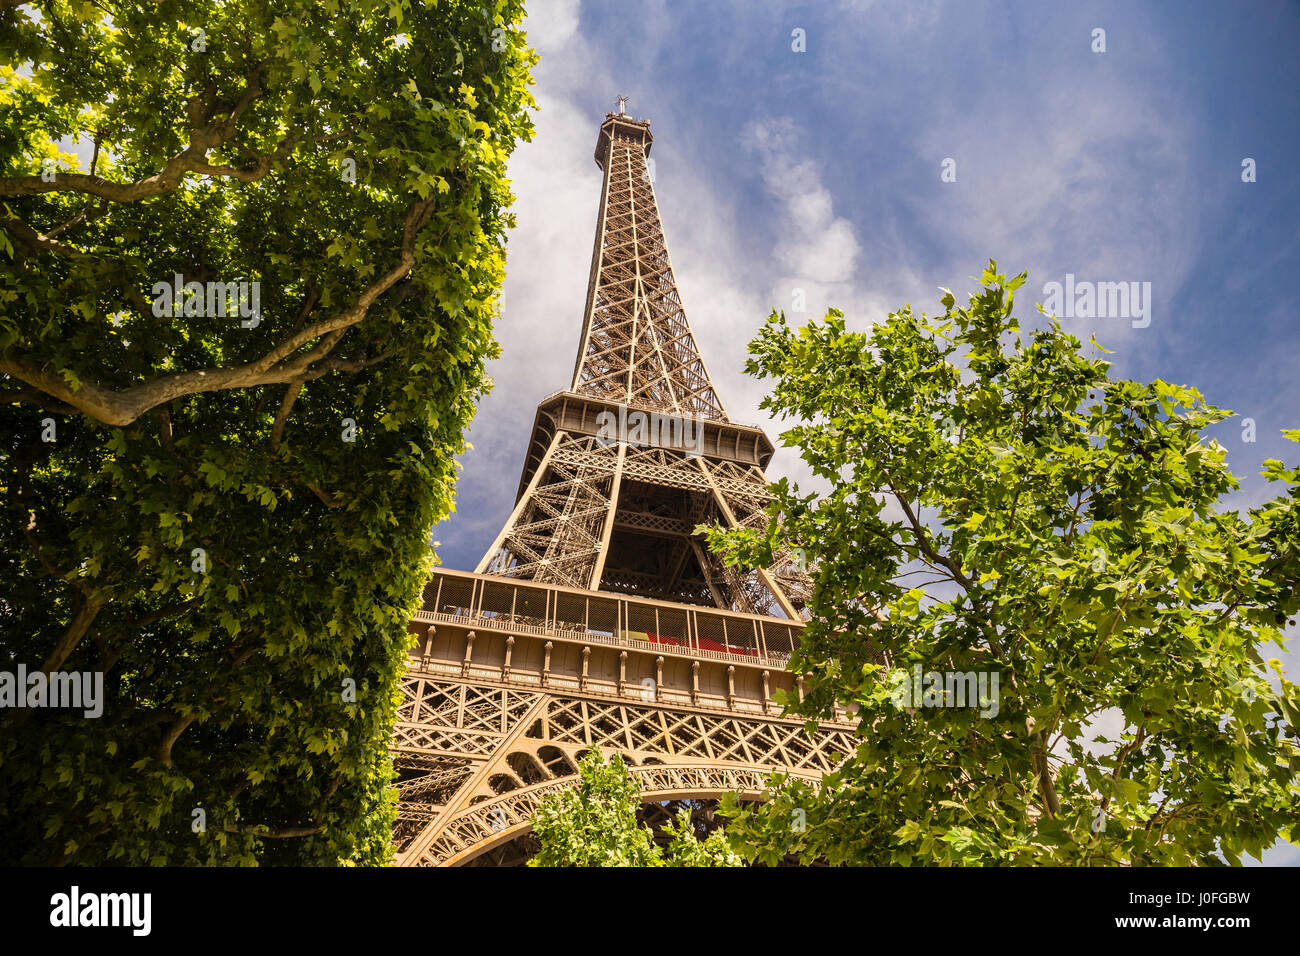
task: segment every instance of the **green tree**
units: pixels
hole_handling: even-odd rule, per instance
[[[511,199],[505,161],[518,140],[530,137],[530,66],[519,0],[246,0],[204,3],[0,2],[0,490],[0,670],[102,672],[104,713],[94,720],[66,710],[0,710],[0,861],[32,863],[369,863],[387,860],[394,809],[387,749],[411,618],[432,561],[430,528],[451,510],[457,451],[486,377]],[[78,136],[91,155],[83,165],[59,143]]]
[[[532,818],[533,829],[541,844],[541,849],[529,862],[530,866],[630,867],[665,866],[742,866],[742,860],[732,851],[720,830],[708,835],[702,842],[695,835],[688,810],[682,809],[665,830],[671,837],[665,849],[655,843],[651,829],[636,822],[641,793],[620,755],[614,754],[608,761],[595,749],[579,760],[580,783],[545,797]]]
[[[806,551],[814,565],[813,614],[790,668],[810,673],[807,699],[789,709],[816,722],[836,703],[856,710],[859,746],[820,788],[788,783],[767,804],[745,810],[728,801],[729,833],[746,856],[771,863],[788,852],[841,864],[1212,864],[1257,855],[1280,837],[1297,841],[1297,692],[1275,659],[1263,665],[1260,646],[1284,646],[1280,629],[1297,608],[1300,552],[1299,472],[1270,459],[1263,473],[1286,493],[1243,516],[1218,504],[1236,484],[1222,447],[1201,431],[1232,414],[1208,404],[1193,387],[1117,380],[1053,319],[1023,331],[1011,312],[1025,274],[1008,279],[991,262],[965,308],[945,289],[943,317],[932,320],[905,307],[867,334],[849,332],[837,310],[795,331],[774,313],[752,344],[748,372],[775,382],[763,406],[798,423],[781,436],[829,487],[813,495],[781,480],[767,531],[711,532],[711,544],[742,564],[766,564],[780,535]],[[986,675],[986,700],[961,700],[969,685],[947,675]],[[928,673],[942,676],[946,703]]]

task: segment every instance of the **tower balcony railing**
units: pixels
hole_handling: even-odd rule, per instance
[[[438,569],[425,588],[423,609],[417,612],[414,620],[428,624],[448,624],[510,631],[544,637],[600,643],[649,651],[784,669],[802,629],[803,622],[733,611],[567,587],[499,576]]]
[[[667,414],[676,414],[675,408],[670,404],[654,402],[641,398],[636,399],[630,403],[622,403],[612,397],[607,397],[576,392],[566,388],[553,391],[539,400],[538,404],[543,405],[561,396],[570,395],[610,402],[612,404],[628,404],[628,409],[644,409]],[[729,425],[754,431],[763,431],[763,426],[755,423],[708,418],[703,416],[696,416],[699,420],[713,424]]]

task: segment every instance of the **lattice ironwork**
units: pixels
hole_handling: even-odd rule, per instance
[[[530,816],[544,796],[575,782],[578,759],[592,749],[623,754],[631,765],[645,800],[712,799],[729,792],[761,798],[773,770],[817,782],[853,747],[853,731],[845,725],[828,725],[810,737],[802,722],[742,713],[695,710],[645,701],[636,703],[571,693],[523,693],[495,685],[463,682],[414,671],[406,681],[395,754],[403,789],[396,843],[402,865],[435,865],[464,862],[528,830]],[[428,753],[462,745],[468,765],[430,770]],[[448,726],[450,719],[466,717],[475,702],[497,708],[475,712],[470,730]],[[460,775],[452,797],[445,787],[449,771]],[[419,713],[438,722],[420,721]]]
[[[795,563],[742,575],[701,553],[694,528],[701,523],[757,527],[768,520],[764,510],[771,499],[763,470],[755,461],[755,429],[732,425],[709,377],[677,291],[647,163],[651,141],[648,122],[610,113],[602,127],[595,157],[605,173],[582,334],[569,395],[576,403],[596,401],[596,406],[554,412],[554,403],[542,402],[516,507],[477,567],[477,572],[797,618],[808,604],[811,582]],[[626,424],[639,413],[642,432]],[[616,434],[600,431],[618,418]],[[710,429],[708,451],[703,453],[703,431]]]
[[[853,730],[842,722],[809,737],[801,722],[781,719],[772,693],[802,694],[802,680],[784,671],[811,596],[811,581],[793,552],[782,549],[771,567],[746,572],[728,566],[705,546],[699,525],[763,528],[771,499],[764,470],[773,448],[761,430],[731,422],[706,370],[677,290],[649,171],[650,125],[619,113],[606,115],[595,154],[604,176],[581,339],[570,387],[540,402],[515,506],[474,573],[440,573],[426,591],[426,606],[411,627],[425,638],[407,678],[393,745],[401,803],[395,840],[400,864],[518,863],[527,852],[530,815],[544,796],[575,781],[577,761],[590,748],[620,752],[632,763],[647,801],[711,800],[731,791],[761,799],[772,770],[819,781],[853,745]]]
[[[596,157],[605,174],[580,351],[571,390],[636,406],[702,418],[726,420],[726,415],[701,358],[675,283],[647,161],[652,141],[647,123],[611,113],[602,127]]]

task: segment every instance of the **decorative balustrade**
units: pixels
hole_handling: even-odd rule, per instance
[[[505,630],[539,636],[627,647],[658,653],[668,653],[784,669],[801,631],[802,622],[615,594],[598,593],[560,586],[450,570],[437,570],[426,587],[424,608],[415,615],[416,621]]]

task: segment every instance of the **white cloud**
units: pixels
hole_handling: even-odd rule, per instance
[[[818,284],[842,283],[851,280],[859,248],[852,224],[845,219],[834,215],[832,194],[821,182],[815,164],[799,155],[799,132],[790,118],[750,123],[745,138],[756,156],[764,184],[770,193],[782,203],[782,239],[776,254],[795,280],[805,279]]]
[[[560,52],[573,40],[578,28],[580,0],[532,0],[528,5],[528,15],[524,26],[530,45],[544,56]]]

